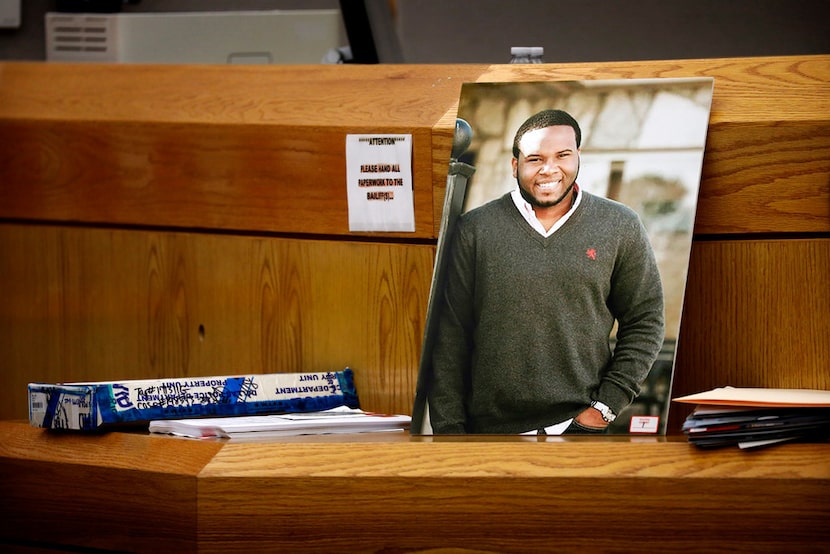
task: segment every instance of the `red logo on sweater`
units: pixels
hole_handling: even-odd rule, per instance
[[[586,252],[587,257],[592,260],[596,260],[597,253],[595,248],[588,248]]]

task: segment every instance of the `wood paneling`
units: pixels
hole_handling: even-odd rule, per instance
[[[700,390],[725,385],[746,387],[812,388],[830,390],[830,276],[830,238],[818,240],[789,240],[718,242],[701,242],[694,244],[679,348],[681,353],[676,383],[681,394],[692,393],[687,383]]]
[[[715,85],[675,379],[675,393],[694,392],[722,384],[827,387],[827,277],[830,219],[830,56],[533,65],[227,67],[8,63],[0,65],[0,139],[16,147],[0,151],[0,286],[7,298],[0,309],[0,351],[4,390],[16,390],[33,380],[52,381],[354,368],[361,398],[369,409],[408,412],[411,407],[458,96],[462,82],[712,76]],[[356,132],[413,132],[416,233],[348,234],[345,194],[345,134]],[[25,417],[25,396],[10,394],[0,417]],[[746,240],[755,234],[785,238],[790,240]]]
[[[486,65],[259,65],[174,65],[67,63],[55,64],[4,62],[2,68],[0,118],[50,120],[168,122],[214,124],[281,125],[297,127],[318,127],[330,125],[347,128],[368,129],[411,126],[428,127],[434,124],[457,99],[462,81],[476,79]]]
[[[203,441],[120,433],[97,436],[60,435],[20,423],[0,422],[0,490],[5,501],[0,505],[0,543],[11,540],[59,542],[66,547],[119,548],[138,552],[179,551],[224,552],[231,550],[283,552],[410,552],[434,549],[498,552],[599,551],[639,551],[653,544],[666,551],[823,551],[830,547],[830,531],[825,523],[830,514],[830,467],[825,463],[830,445],[795,445],[749,453],[733,449],[701,451],[681,439],[606,437],[479,437],[411,438],[405,433],[303,437],[250,443],[216,440]],[[601,533],[597,534],[597,506],[613,506],[602,514]]]
[[[701,194],[698,200],[694,232],[698,234],[744,234],[790,232],[830,233],[830,118],[810,122],[784,121],[760,124],[746,124],[710,134],[707,141],[701,180]],[[826,109],[830,110],[829,91]]]
[[[829,56],[509,66],[324,66],[260,67],[0,64],[0,141],[11,146],[0,151],[0,332],[0,418],[26,419],[25,383],[354,368],[362,405],[369,410],[410,412],[415,383],[458,95],[464,81],[714,76],[715,88],[674,382],[675,395],[724,385],[827,388],[830,341],[830,110],[828,106]],[[422,551],[437,549],[492,551],[637,550],[651,543],[667,550],[830,550],[827,444],[795,445],[755,452],[698,450],[683,438],[478,437],[422,438],[401,434],[291,438],[268,444],[191,441],[133,433],[73,435],[51,433],[20,423],[0,422],[0,545],[215,552],[246,548],[276,551]],[[349,236],[345,209],[345,134],[361,132],[413,132],[416,233]],[[676,433],[685,408],[672,406],[670,432]]]
[[[2,541],[16,541],[60,549],[59,545],[70,545],[114,551],[155,552],[162,551],[195,552],[197,531],[197,475],[221,448],[218,443],[174,441],[126,433],[81,436],[74,434],[15,431],[16,423],[0,422],[0,482]]]
[[[434,246],[243,237],[203,234],[17,225],[0,225],[0,288],[6,292],[0,311],[0,345],[4,366],[0,384],[5,391],[25,391],[27,382],[50,382],[337,370],[349,365],[353,370],[363,408],[379,411],[410,411],[416,377],[434,255]],[[6,394],[0,413],[0,418],[25,418],[28,412],[25,394]]]
[[[44,121],[40,120],[0,124],[0,142],[18,145],[17,154],[6,150],[0,159],[5,185],[0,191],[0,217],[149,226],[316,234],[320,235],[349,234],[345,152],[346,134],[362,131],[333,126],[320,128],[253,125],[221,125],[130,122]],[[431,237],[433,232],[432,172],[429,127],[417,128],[384,126],[382,131],[413,134],[413,172],[416,233],[400,233],[396,236]]]
[[[821,525],[821,517],[830,507],[821,495],[830,486],[828,467],[820,461],[826,447],[762,453],[748,465],[736,450],[700,454],[685,443],[647,441],[640,443],[523,439],[516,438],[473,440],[466,436],[458,440],[355,444],[227,445],[200,474],[200,525],[205,532],[203,550],[216,552],[233,544],[235,538],[252,549],[257,543],[279,548],[330,551],[352,550],[378,552],[393,545],[401,549],[460,548],[498,552],[549,552],[553,544],[560,551],[632,551],[653,543],[665,550],[717,550],[727,547],[752,549],[819,545],[830,538]],[[224,516],[239,526],[245,521],[253,532],[231,536],[214,531]],[[267,486],[285,493],[280,503],[253,499],[254,489]],[[347,505],[349,533],[319,533],[320,528],[336,528]],[[615,506],[603,515],[601,538],[596,535],[596,505]],[[231,517],[221,510],[232,498],[238,509]],[[729,520],[724,529],[712,534],[706,527]],[[336,498],[325,491],[334,480],[338,483]],[[756,491],[764,489],[768,502],[757,502]],[[551,537],[550,521],[557,521],[555,537]],[[296,511],[307,515],[301,519],[291,517]]]
[[[409,413],[417,373],[434,250],[432,246],[393,245],[55,227],[0,225],[0,288],[7,292],[0,313],[0,345],[7,369],[2,373],[3,390],[25,390],[26,383],[265,372],[317,371],[353,367],[361,400],[368,409]],[[704,241],[693,244],[673,389],[676,396],[724,385],[830,389],[828,368],[830,343],[830,240],[791,240]],[[26,396],[9,394],[1,416],[8,418],[27,418]],[[676,431],[685,407],[674,405],[671,418]]]
[[[830,390],[830,238],[822,239],[758,240],[697,242],[693,244],[672,391],[675,397],[723,386],[799,388]],[[670,415],[670,429],[676,432],[692,408],[673,403]]]
[[[0,140],[18,147],[0,152],[0,217],[319,234],[349,234],[345,198],[345,136],[349,133],[378,132],[413,133],[416,232],[387,236],[435,238],[438,230],[458,98],[462,82],[712,76],[715,86],[696,226],[696,233],[830,232],[830,92],[830,56],[787,57],[605,63],[508,65],[228,67],[5,63],[0,69]]]
[[[694,233],[830,232],[830,64],[830,56],[759,58],[582,64],[550,64],[515,66],[493,66],[478,78],[478,82],[634,78],[679,78],[701,76],[714,77],[714,89]]]
[[[445,66],[368,68],[357,66],[248,67],[163,66],[8,63],[0,66],[0,142],[17,146],[0,152],[0,217],[32,219],[320,234],[349,234],[346,195],[345,138],[349,133],[412,133],[416,231],[385,236],[434,238],[432,181],[446,179],[452,129],[432,129],[458,97],[461,82],[481,72],[473,67]],[[437,178],[432,159],[442,160]],[[433,135],[444,138],[433,145]]]

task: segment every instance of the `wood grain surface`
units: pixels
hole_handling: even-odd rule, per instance
[[[827,506],[823,504],[829,487],[801,480],[744,481],[729,479],[694,481],[669,478],[651,479],[611,478],[599,480],[572,478],[517,478],[495,479],[478,476],[455,480],[405,477],[341,479],[321,478],[257,480],[241,478],[200,480],[200,552],[221,552],[234,548],[313,552],[413,552],[447,548],[491,552],[628,552],[654,548],[663,551],[709,552],[726,550],[751,552],[822,551],[828,549]],[[279,492],[279,501],[255,493],[266,487]],[[759,501],[758,488],[764,486],[764,498],[776,506]]]
[[[0,306],[0,419],[26,419],[25,383],[354,368],[361,402],[367,409],[407,413],[411,409],[458,97],[463,82],[712,76],[715,86],[674,381],[675,396],[724,385],[829,388],[830,312],[830,56],[580,64],[412,66],[166,66],[0,63],[0,141],[7,146],[0,153]],[[263,444],[191,441],[124,432],[85,436],[50,434],[21,423],[0,422],[0,546],[47,550],[98,548],[147,552],[172,551],[528,552],[665,550],[783,552],[830,551],[828,444],[797,445],[756,452],[697,450],[680,438],[626,440],[575,440],[500,438],[412,439],[405,434],[289,440]],[[344,189],[346,133],[413,133],[416,233],[349,234]],[[670,431],[676,434],[685,408],[672,407]]]
[[[432,128],[457,98],[461,82],[479,73],[474,67],[442,66],[369,68],[357,66],[262,67],[259,72],[246,67],[7,63],[0,66],[0,141],[17,146],[0,154],[0,217],[63,221],[318,234],[349,234],[346,194],[345,135],[363,133],[412,133],[415,232],[384,235],[406,237],[434,237],[433,158],[444,160],[439,181],[446,178],[452,131],[444,130],[445,139],[435,151]]]
[[[353,369],[361,405],[367,410],[409,412],[415,385],[434,256],[434,246],[246,237],[141,231],[14,225],[0,225],[0,281],[6,296],[0,308],[0,349],[6,363],[0,379],[4,392],[0,414],[5,418],[28,417],[26,387],[29,382],[89,381],[260,373],[287,373]]]
[[[827,445],[811,445],[788,452],[771,450],[747,455],[733,450],[703,453],[682,442],[539,441],[535,438],[475,443],[466,439],[412,443],[397,442],[378,448],[378,444],[320,445],[227,445],[200,475],[200,525],[207,530],[216,529],[229,502],[238,507],[226,520],[246,529],[232,536],[208,530],[203,537],[205,551],[217,552],[233,544],[319,551],[345,550],[376,553],[397,547],[400,551],[454,548],[493,552],[632,551],[654,543],[664,550],[708,551],[723,549],[755,551],[827,547],[830,535],[821,522],[830,509],[826,494],[830,491],[830,470],[823,459]],[[251,498],[264,487],[280,491],[280,503]],[[602,519],[602,533],[597,532],[597,518]],[[758,490],[763,490],[765,501],[759,501]],[[349,532],[320,532],[340,528]]]
[[[434,248],[430,246],[315,241],[34,226],[0,225],[0,282],[8,295],[0,308],[0,347],[9,366],[0,376],[4,391],[25,390],[27,383],[232,374],[250,372],[290,372],[353,368],[362,405],[367,409],[409,414],[418,368]],[[702,241],[693,246],[673,384],[674,397],[725,385],[829,389],[830,307],[830,239]],[[5,418],[27,418],[26,395],[9,394],[1,409]],[[670,429],[677,431],[689,408],[673,405]]]
[[[789,57],[601,63],[593,64],[550,64],[514,66],[492,66],[478,78],[479,82],[592,79],[713,77],[714,88],[695,227],[696,234],[792,232],[830,232],[830,76],[830,56]]]
[[[672,388],[675,397],[725,386],[830,389],[830,241],[830,237],[818,239],[701,241],[693,243]],[[673,403],[670,414],[670,428],[676,433],[692,407]]]
[[[830,232],[827,214],[830,210],[830,56],[807,56],[584,64],[294,67],[226,68],[9,63],[0,65],[0,139],[17,147],[0,153],[0,217],[10,218],[319,234],[349,235],[345,194],[345,136],[350,133],[391,132],[413,134],[413,179],[415,190],[416,232],[387,235],[405,238],[436,238],[438,230],[458,97],[463,81],[560,80],[711,76],[715,86],[695,232],[699,233]],[[63,92],[57,98],[49,92],[55,87]]]
[[[366,476],[382,477],[441,478],[462,481],[469,478],[566,478],[609,479],[622,477],[704,479],[723,477],[764,480],[791,479],[815,480],[817,484],[830,480],[830,464],[824,463],[828,445],[798,444],[786,449],[769,449],[745,454],[735,449],[700,450],[683,440],[663,440],[656,438],[602,437],[598,438],[476,437],[472,438],[416,437],[409,438],[403,433],[376,442],[320,443],[314,439],[293,443],[267,441],[237,444],[231,439],[200,472],[200,478],[358,478]]]
[[[293,552],[461,552],[638,551],[658,544],[661,551],[824,551],[830,547],[830,531],[824,523],[830,514],[830,466],[826,462],[830,444],[797,444],[751,452],[731,448],[703,451],[679,439],[608,437],[410,437],[405,433],[294,437],[245,444],[218,438],[205,441],[120,432],[89,436],[55,434],[20,423],[0,421],[0,491],[3,495],[0,542],[39,546],[115,549],[139,552],[178,551],[213,552],[239,550]]]
[[[54,433],[29,427],[26,423],[0,422],[0,527],[0,546],[9,541],[13,546],[4,551],[14,552],[24,544],[45,551],[60,550],[68,546],[105,549],[110,551],[153,552],[164,551],[195,552],[197,532],[197,474],[222,447],[219,443],[170,441],[165,438],[127,433],[88,434]]]
[[[10,63],[0,65],[0,136],[17,146],[0,154],[0,284],[7,297],[0,310],[0,351],[8,363],[0,379],[3,390],[25,390],[26,382],[88,380],[354,368],[363,405],[374,410],[409,413],[417,372],[437,225],[459,91],[463,81],[713,76],[715,89],[674,383],[675,393],[684,394],[722,385],[828,387],[828,240],[821,234],[830,231],[830,172],[828,86],[830,56],[582,64],[337,67],[275,67],[129,66]],[[411,130],[415,135],[417,233],[339,240],[346,221],[343,133],[374,130]],[[27,417],[25,395],[13,394],[0,407],[1,417]],[[683,415],[682,407],[671,416],[675,431]],[[60,86],[58,99],[47,91]]]

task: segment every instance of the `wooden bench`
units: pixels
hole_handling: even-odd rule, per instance
[[[674,374],[674,397],[724,385],[830,389],[830,56],[584,64],[242,67],[3,63],[0,69],[0,260],[1,420],[26,419],[26,383],[354,368],[362,405],[367,409],[408,413],[412,406],[457,101],[462,82],[712,76],[715,86],[683,317]],[[21,422],[0,423],[1,544],[218,552],[232,546],[289,550],[405,551],[450,548],[479,550],[628,549],[651,543],[671,548],[829,549],[830,444],[790,445],[758,453],[697,451],[677,433],[688,408],[672,406],[669,439],[547,440],[395,437],[318,438],[262,444],[184,441],[132,432],[83,437],[46,434]],[[345,135],[365,133],[412,133],[416,231],[412,233],[349,233],[345,189]]]

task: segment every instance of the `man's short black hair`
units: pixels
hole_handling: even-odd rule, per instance
[[[518,129],[515,135],[513,143],[513,156],[518,159],[519,155],[519,144],[521,139],[527,132],[552,126],[561,125],[566,125],[574,128],[577,149],[581,144],[581,130],[577,121],[568,113],[562,110],[556,109],[548,109],[539,112],[528,118]]]

